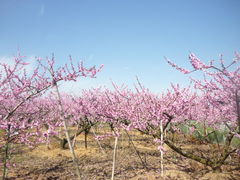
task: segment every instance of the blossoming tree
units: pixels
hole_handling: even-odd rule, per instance
[[[6,176],[7,165],[9,161],[9,149],[11,143],[19,143],[31,145],[35,144],[32,142],[40,142],[43,140],[41,130],[44,124],[42,122],[42,111],[36,108],[37,98],[44,94],[48,89],[52,87],[56,88],[60,113],[64,117],[63,109],[61,109],[61,99],[57,84],[60,81],[76,81],[79,76],[85,77],[89,76],[93,78],[100,69],[96,69],[95,66],[86,69],[81,62],[76,66],[73,65],[71,57],[70,58],[70,66],[66,65],[55,70],[54,67],[55,61],[53,55],[51,59],[47,58],[45,62],[40,58],[36,58],[37,65],[32,74],[27,73],[25,67],[29,64],[24,61],[24,57],[19,54],[13,58],[14,63],[13,67],[5,63],[0,64],[0,102],[1,106],[0,115],[0,130],[2,131],[1,142],[1,146],[4,150],[3,165],[3,180]],[[65,131],[68,135],[68,130],[65,119],[62,118],[62,122],[65,126]],[[34,141],[32,138],[38,139]]]

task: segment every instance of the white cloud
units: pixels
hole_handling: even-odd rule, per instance
[[[39,15],[42,16],[44,15],[45,9],[45,5],[43,4],[42,3],[39,11]]]
[[[88,89],[101,87],[105,87],[109,89],[113,89],[111,81],[109,79],[99,78],[82,77],[78,78],[76,82],[67,82],[63,81],[60,83],[59,84],[59,88],[61,93],[67,93],[71,94],[78,95],[82,92],[83,89]]]
[[[14,64],[14,62],[12,58],[13,57],[6,56],[1,56],[0,59],[0,64],[7,64],[11,66],[11,68]]]
[[[129,67],[125,66],[127,67],[122,68],[125,70],[129,70]]]
[[[32,74],[37,65],[37,61],[35,60],[35,56],[31,55],[33,56],[30,56],[26,58],[26,62],[29,63],[26,67],[26,69],[27,73]]]
[[[36,65],[35,56],[30,56],[25,58],[24,57],[24,62],[29,63],[29,64],[25,66],[25,67],[27,74],[32,74],[34,70],[36,67]],[[10,66],[11,67],[13,67],[15,63],[14,60],[14,58],[9,56],[0,56],[0,64],[6,64]],[[0,71],[4,70],[3,69],[2,65],[1,67],[0,65]]]

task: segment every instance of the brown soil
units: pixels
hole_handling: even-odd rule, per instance
[[[132,133],[131,137],[132,137],[135,145],[141,156],[146,163],[148,168],[144,167],[125,134],[120,137],[118,145],[116,169],[115,172],[115,180],[152,180],[156,179],[175,180],[234,180],[240,180],[240,161],[239,156],[233,155],[227,159],[225,165],[222,167],[223,171],[222,173],[213,173],[210,168],[191,160],[185,158],[175,153],[167,147],[165,147],[166,152],[164,155],[164,178],[161,177],[160,172],[160,154],[155,143],[151,137],[145,136],[138,133]],[[8,180],[58,180],[72,180],[77,179],[75,173],[75,169],[68,149],[64,150],[59,149],[57,142],[53,140],[49,147],[44,144],[40,145],[33,149],[31,149],[17,145],[11,162],[16,162],[16,167],[10,169],[8,173]],[[111,179],[112,163],[112,158],[114,142],[114,138],[108,138],[100,142],[103,148],[105,153],[101,151],[95,139],[94,139],[90,133],[88,140],[88,149],[84,148],[83,134],[78,137],[75,149],[78,159],[83,180],[100,180]],[[200,147],[200,145],[189,144],[184,146],[186,149],[191,148]],[[207,149],[206,145],[201,145],[201,151],[206,153]],[[2,174],[2,168],[0,174]]]

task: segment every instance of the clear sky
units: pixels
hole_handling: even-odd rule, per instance
[[[132,87],[133,83],[136,83],[135,76],[138,76],[141,82],[147,87],[154,92],[159,92],[169,86],[170,82],[183,84],[183,86],[187,83],[188,78],[170,67],[164,60],[164,56],[168,57],[178,64],[188,68],[190,68],[188,61],[188,55],[190,51],[194,53],[205,61],[212,59],[218,59],[220,53],[224,54],[224,58],[226,62],[232,60],[234,51],[240,51],[240,0],[84,0],[71,0],[67,1],[53,0],[0,0],[0,61],[7,61],[9,56],[15,55],[19,47],[22,54],[29,57],[36,56],[46,57],[54,53],[58,64],[60,65],[67,61],[69,55],[71,55],[75,61],[84,60],[87,65],[96,65],[105,64],[104,69],[98,75],[97,79],[80,79],[77,85],[66,84],[63,88],[68,91],[76,91],[81,88],[95,87],[100,85],[111,86],[111,80],[118,84],[124,83]]]

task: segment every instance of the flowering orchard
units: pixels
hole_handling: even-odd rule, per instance
[[[74,66],[70,57],[70,66],[66,65],[54,70],[54,57],[45,61],[37,58],[38,65],[30,76],[23,68],[28,65],[23,61],[23,57],[19,55],[14,58],[15,62],[13,67],[6,64],[1,64],[0,85],[1,83],[0,100],[1,107],[0,112],[1,148],[4,153],[3,163],[4,167],[3,177],[6,177],[6,171],[10,164],[11,144],[15,143],[26,144],[32,146],[44,142],[51,143],[50,137],[54,138],[59,141],[59,148],[66,148],[67,143],[73,155],[73,160],[76,166],[78,176],[81,180],[81,176],[77,160],[74,154],[74,142],[77,136],[84,132],[85,136],[85,147],[87,147],[87,134],[104,125],[110,126],[109,132],[103,135],[94,134],[96,140],[99,144],[102,139],[112,136],[117,140],[123,131],[129,133],[134,130],[153,137],[158,144],[158,148],[161,154],[161,174],[164,175],[164,156],[167,152],[164,148],[164,144],[180,155],[211,167],[213,171],[221,171],[221,167],[230,155],[239,152],[240,145],[232,146],[233,138],[240,138],[240,69],[239,65],[240,56],[237,52],[231,64],[225,64],[221,56],[219,62],[210,61],[207,65],[191,53],[189,57],[193,70],[187,70],[175,64],[166,58],[167,62],[173,67],[185,74],[189,74],[200,70],[203,74],[203,79],[191,79],[192,85],[188,87],[181,87],[177,85],[173,85],[165,92],[157,94],[152,93],[137,80],[138,84],[133,91],[124,86],[120,87],[114,84],[114,91],[103,88],[87,89],[81,91],[77,97],[69,94],[60,95],[57,82],[62,81],[76,81],[78,77],[93,77],[102,69],[90,68],[85,68],[82,63]],[[180,146],[179,142],[175,139],[176,135],[184,137],[194,137],[195,141],[209,146],[210,155],[185,149]],[[75,127],[76,131],[70,135],[68,131],[68,126]],[[62,136],[60,130],[64,125],[66,136]],[[50,88],[55,88],[56,92],[51,92],[43,96]],[[114,177],[114,169],[115,161],[113,161],[112,180]],[[144,165],[140,154],[138,155]],[[56,99],[52,94],[57,94]],[[217,149],[211,148],[217,145]]]
[[[42,111],[40,102],[47,103],[47,99],[39,99],[49,88],[54,87],[58,90],[57,85],[58,81],[75,81],[79,76],[85,77],[89,76],[93,78],[100,69],[96,69],[95,66],[86,69],[81,62],[75,67],[70,56],[70,66],[66,64],[66,65],[55,70],[54,67],[55,62],[54,55],[50,58],[46,58],[45,61],[40,58],[36,58],[37,63],[37,67],[34,69],[32,74],[27,74],[25,66],[29,65],[23,60],[25,58],[19,54],[15,57],[13,57],[14,63],[13,67],[7,64],[0,64],[1,68],[0,79],[0,102],[1,106],[0,117],[1,115],[0,124],[0,128],[3,134],[0,138],[1,144],[1,149],[4,148],[3,165],[3,180],[6,176],[7,166],[9,167],[10,145],[18,143],[25,144],[32,146],[36,143],[43,142],[45,136],[52,133],[52,128],[50,120],[44,119],[46,112]],[[62,120],[56,124],[60,125],[64,124],[66,135],[68,132],[66,121]],[[49,126],[48,133],[40,133],[45,124]],[[58,98],[58,105],[61,106],[61,99]],[[64,112],[55,112],[61,114]]]

